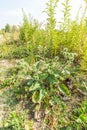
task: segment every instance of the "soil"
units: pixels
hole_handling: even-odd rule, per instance
[[[8,110],[8,105],[4,102],[6,102],[6,96],[5,98],[4,93],[6,90],[5,91],[6,88],[2,89],[0,89],[0,128],[4,127],[3,126],[3,124],[4,118]],[[16,61],[12,60],[13,61],[8,60],[4,59],[6,60],[0,60],[0,83],[3,83],[1,82],[5,80],[5,72],[6,70],[14,65],[15,62],[16,64]]]

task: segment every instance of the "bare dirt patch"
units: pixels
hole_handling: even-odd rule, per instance
[[[2,88],[4,89],[0,89],[0,128],[3,127],[3,120],[8,110],[7,111],[8,107],[8,106],[5,102],[6,98],[5,100],[6,97],[3,96],[3,94],[6,88]],[[5,60],[0,60],[0,83],[5,80],[5,73],[7,69],[13,66],[15,66],[15,65],[17,62],[17,60],[10,60],[12,61],[8,60],[4,59]]]

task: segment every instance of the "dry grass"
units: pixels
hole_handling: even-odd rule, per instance
[[[16,32],[12,33],[8,33],[0,34],[0,45],[4,43],[7,43],[11,41],[18,41],[19,39],[19,32]]]

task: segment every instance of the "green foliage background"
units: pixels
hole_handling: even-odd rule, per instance
[[[6,80],[0,84],[1,88],[7,87],[11,87],[14,97],[18,100],[22,100],[26,101],[31,102],[31,109],[34,105],[34,111],[40,112],[42,110],[44,116],[41,122],[45,129],[49,128],[53,130],[78,130],[87,129],[87,100],[86,102],[87,94],[87,27],[86,6],[82,18],[83,19],[78,20],[79,18],[78,14],[75,21],[71,20],[70,16],[71,6],[69,3],[69,0],[65,0],[62,4],[63,8],[62,12],[63,16],[60,23],[58,23],[55,17],[56,13],[57,6],[60,0],[49,0],[46,4],[46,8],[43,12],[47,14],[47,21],[43,29],[41,23],[34,19],[31,15],[27,16],[22,9],[23,15],[23,22],[17,31],[19,36],[16,41],[12,36],[10,40],[0,45],[0,58],[3,59],[5,58],[10,59],[19,59],[18,65],[14,67],[9,69],[6,73]],[[24,117],[23,119],[23,123],[19,123],[21,122],[16,111],[7,118],[8,125],[13,125],[12,127],[15,130],[19,129],[20,130],[24,129]],[[5,32],[2,30],[3,35],[6,36]],[[40,130],[43,128],[40,125]],[[10,120],[12,120],[12,124]]]

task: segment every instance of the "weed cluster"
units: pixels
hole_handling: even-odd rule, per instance
[[[0,58],[19,59],[17,65],[7,70],[5,76],[5,80],[2,82],[0,82],[0,88],[10,88],[14,99],[14,96],[18,102],[22,100],[25,104],[25,108],[29,105],[29,112],[33,113],[34,116],[31,116],[31,121],[30,119],[29,124],[34,124],[35,120],[40,122],[39,128],[40,130],[44,129],[49,130],[49,129],[56,130],[78,130],[87,129],[87,100],[86,102],[87,94],[87,37],[86,39],[87,31],[87,21],[85,15],[86,14],[85,10],[83,15],[83,19],[78,22],[78,20],[72,21],[70,18],[70,13],[71,7],[69,3],[69,0],[65,0],[63,4],[63,17],[62,21],[58,24],[55,17],[57,5],[60,0],[49,0],[46,4],[46,10],[44,11],[47,15],[47,22],[43,29],[41,24],[36,20],[31,17],[32,16],[27,17],[23,10],[23,23],[17,31],[19,38],[16,40],[12,37],[11,41],[7,41],[0,45]],[[25,119],[24,115],[19,116],[19,113],[13,111],[7,119],[7,128],[15,130],[25,130],[24,118]],[[30,129],[33,129],[33,125],[30,126]],[[7,29],[8,31],[8,26]]]

